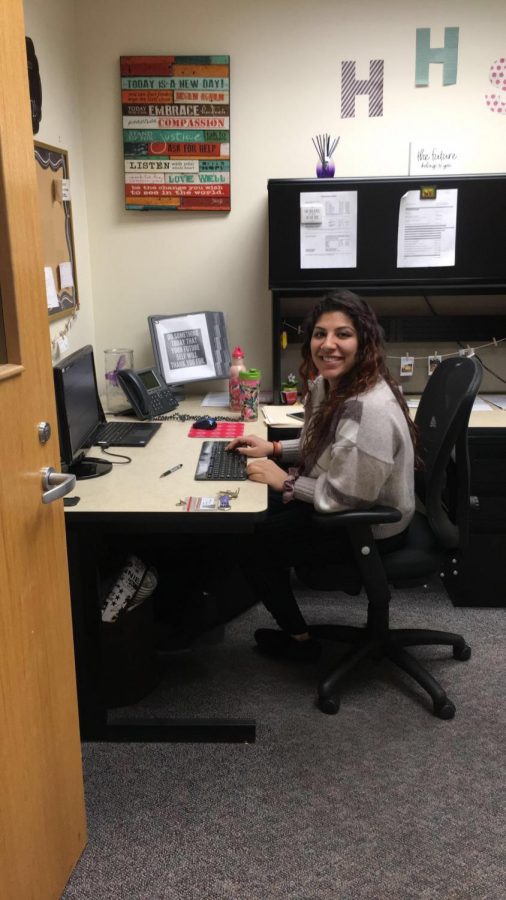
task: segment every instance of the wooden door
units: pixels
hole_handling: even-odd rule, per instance
[[[85,844],[86,830],[62,499],[43,505],[41,469],[50,465],[59,471],[59,455],[42,258],[40,242],[22,0],[0,0],[0,351],[0,408],[2,417],[0,443],[0,895],[9,900],[54,900],[59,897]],[[52,426],[52,436],[45,445],[39,441],[38,424],[45,421]]]

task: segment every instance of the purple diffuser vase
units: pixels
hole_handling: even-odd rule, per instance
[[[316,173],[318,178],[330,178],[334,176],[335,170],[335,165],[332,159],[330,158],[327,160],[317,162]]]

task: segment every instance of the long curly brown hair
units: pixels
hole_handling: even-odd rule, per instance
[[[405,416],[415,453],[415,467],[419,467],[420,459],[417,449],[418,442],[417,429],[410,417],[406,401],[390,373],[386,362],[383,332],[373,310],[365,300],[350,291],[343,290],[328,293],[314,306],[305,323],[302,350],[302,361],[299,371],[303,388],[303,397],[308,393],[309,384],[318,374],[311,355],[311,341],[316,324],[322,315],[329,312],[342,312],[351,320],[357,333],[358,347],[355,362],[351,370],[340,378],[336,388],[328,391],[326,401],[321,404],[306,433],[302,453],[305,471],[309,472],[329,441],[329,435],[333,434],[346,400],[370,389],[382,378],[389,386]]]

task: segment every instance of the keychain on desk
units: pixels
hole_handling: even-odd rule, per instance
[[[179,499],[175,506],[185,506],[185,511],[189,512],[211,510],[217,509],[218,511],[231,510],[231,506],[230,501],[238,497],[240,489],[238,488],[234,490],[225,490],[219,491],[217,497],[195,497],[191,496]]]
[[[235,491],[229,490],[225,490],[219,491],[218,496],[219,510],[229,510],[232,508],[230,503],[231,499],[237,498],[239,494],[239,487]]]

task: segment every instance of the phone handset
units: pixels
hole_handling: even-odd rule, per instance
[[[127,369],[121,369],[117,371],[118,380],[137,417],[141,419],[153,418],[170,411],[179,405],[175,396],[156,369],[148,368],[139,370]]]

